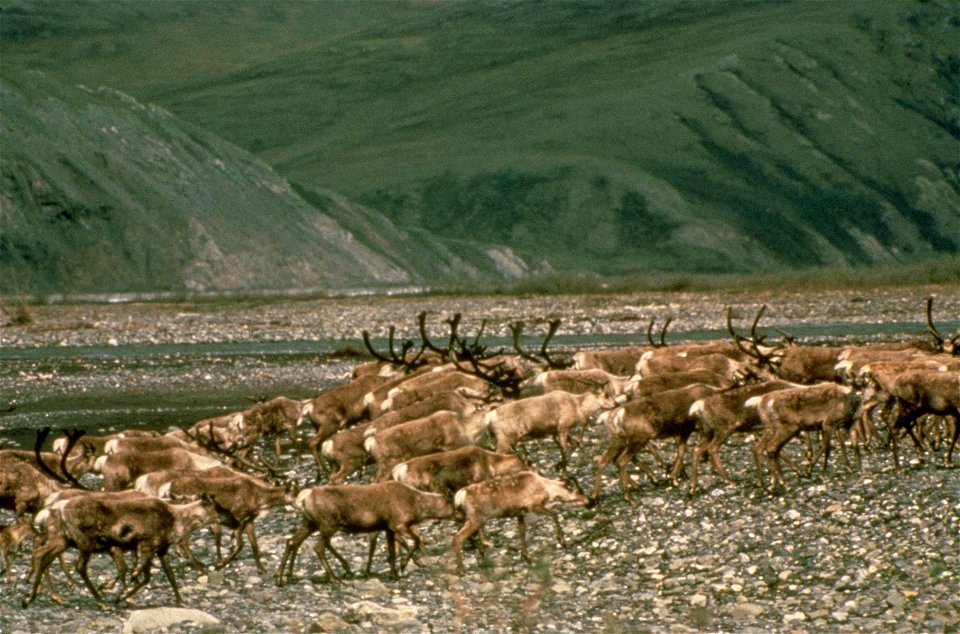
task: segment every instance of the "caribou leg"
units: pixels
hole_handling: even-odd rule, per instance
[[[283,554],[276,575],[276,584],[281,587],[285,583],[292,583],[294,565],[297,553],[303,542],[318,529],[310,522],[304,521],[294,534],[287,540]],[[286,580],[284,580],[284,573],[286,569]]]

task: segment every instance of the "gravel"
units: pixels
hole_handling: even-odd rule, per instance
[[[257,533],[268,574],[257,573],[248,546],[227,570],[198,572],[172,557],[186,607],[214,616],[220,623],[173,622],[165,632],[594,631],[958,631],[960,627],[960,480],[955,469],[942,468],[942,450],[919,461],[912,449],[901,449],[903,471],[894,472],[888,450],[865,452],[861,471],[847,471],[839,458],[807,480],[787,474],[788,491],[770,495],[753,484],[751,437],[735,437],[721,453],[737,484],[729,487],[706,471],[698,494],[637,477],[636,504],[624,501],[612,468],[605,474],[602,500],[593,508],[565,507],[560,510],[568,548],[557,546],[548,517],[529,521],[530,566],[520,559],[515,521],[494,520],[487,531],[493,543],[481,563],[473,550],[465,553],[466,576],[456,577],[447,552],[456,524],[440,521],[423,527],[427,545],[422,567],[410,566],[399,581],[390,578],[383,546],[379,547],[372,577],[352,576],[339,585],[328,583],[308,540],[297,559],[294,584],[279,589],[272,580],[286,539],[300,522],[293,510],[274,510],[257,520]],[[465,314],[464,332],[473,332],[483,316],[495,331],[518,317],[534,326],[553,315],[564,317],[564,332],[644,333],[648,319],[677,314],[676,341],[684,331],[721,329],[725,306],[734,304],[746,320],[762,301],[771,305],[763,324],[787,326],[922,322],[923,297],[939,290],[935,315],[960,315],[960,297],[943,289],[926,288],[861,294],[773,295],[758,297],[684,294],[574,298],[378,298],[223,304],[52,305],[35,307],[33,325],[0,328],[6,357],[0,371],[0,393],[18,406],[0,419],[0,431],[8,443],[24,444],[32,430],[71,411],[93,431],[114,425],[106,412],[157,425],[236,402],[244,392],[274,394],[298,387],[304,395],[337,383],[353,360],[331,359],[305,351],[199,355],[174,349],[168,358],[134,350],[117,357],[79,354],[81,347],[162,346],[305,341],[354,346],[360,328],[383,334],[390,323],[407,328],[422,309],[438,322],[457,310]],[[52,569],[64,607],[42,595],[28,610],[19,610],[28,558],[24,552],[12,564],[18,584],[0,584],[0,633],[137,631],[131,619],[142,609],[172,606],[172,593],[161,572],[135,596],[136,605],[99,609],[85,590],[66,587],[56,563]],[[604,442],[598,429],[590,428],[583,447],[574,453],[571,471],[584,487],[593,479],[592,457]],[[363,569],[368,541],[363,537],[340,535],[333,541],[357,572]],[[559,455],[549,440],[529,451],[538,468],[550,475]],[[203,530],[194,536],[195,551],[205,562],[213,559],[212,539]],[[98,556],[90,565],[95,577],[105,581],[114,575],[109,558]],[[287,464],[302,482],[311,482],[314,466]],[[61,360],[50,358],[58,348],[68,351]],[[798,442],[786,449],[799,458]]]

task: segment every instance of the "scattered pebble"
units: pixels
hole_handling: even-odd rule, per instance
[[[300,523],[295,512],[268,511],[255,522],[266,574],[256,571],[248,545],[226,569],[197,572],[170,554],[185,605],[220,620],[220,624],[174,623],[165,629],[172,634],[183,632],[576,631],[955,631],[960,623],[956,592],[960,563],[960,496],[956,473],[930,461],[909,466],[905,447],[902,473],[893,472],[887,449],[863,453],[863,474],[847,472],[836,457],[827,473],[803,481],[786,472],[793,491],[771,495],[755,489],[750,449],[756,438],[733,437],[720,454],[736,485],[728,486],[704,469],[700,493],[689,498],[684,488],[637,478],[636,505],[623,500],[614,476],[605,481],[602,501],[593,509],[559,507],[568,549],[557,547],[550,518],[534,516],[527,525],[527,543],[535,564],[524,563],[518,550],[515,520],[490,522],[487,561],[478,562],[475,551],[465,550],[466,575],[455,576],[447,551],[455,526],[448,522],[425,523],[420,529],[427,542],[422,568],[410,562],[399,581],[390,578],[382,542],[375,553],[373,577],[362,578],[369,542],[362,536],[336,535],[334,545],[355,572],[340,584],[330,583],[307,540],[296,561],[294,584],[278,589],[273,579],[286,539]],[[525,318],[532,333],[544,316],[564,317],[559,336],[580,334],[578,315],[596,315],[591,332],[621,335],[643,333],[649,317],[680,314],[672,340],[681,340],[684,330],[723,329],[724,306],[731,305],[750,315],[759,300],[771,304],[771,323],[822,323],[919,322],[926,292],[882,290],[857,303],[841,292],[758,299],[726,294],[577,298],[408,298],[198,305],[132,304],[101,306],[54,304],[35,307],[35,328],[5,327],[2,332],[4,361],[0,366],[0,395],[15,398],[19,407],[0,418],[4,440],[28,441],[43,424],[104,426],[190,418],[197,412],[181,401],[186,394],[202,401],[214,388],[224,407],[250,396],[300,390],[296,398],[339,384],[355,360],[323,359],[321,346],[357,345],[363,327],[380,336],[394,323],[400,337],[416,336],[415,314],[426,309],[434,324],[458,310],[464,313],[463,333],[475,332],[482,317],[491,317],[487,331],[503,335],[509,322]],[[156,564],[149,584],[135,596],[138,605],[99,608],[84,589],[67,587],[56,564],[51,573],[67,605],[59,606],[42,594],[28,610],[18,610],[25,585],[0,583],[0,632],[115,633],[137,609],[172,606],[170,587]],[[573,453],[569,472],[584,486],[593,479],[592,457],[603,440],[600,429],[589,429],[584,448]],[[559,456],[548,440],[531,452],[537,467],[550,474]],[[90,562],[92,579],[113,579],[110,557],[96,556]],[[89,408],[108,403],[110,411],[43,408],[37,404],[74,403],[67,398],[82,398]],[[941,293],[937,313],[960,315],[960,295]],[[313,483],[315,465],[307,461],[289,467],[301,482]],[[23,579],[30,558],[22,551],[12,562],[16,578]],[[212,564],[215,551],[206,533],[197,556]],[[62,345],[61,357],[32,356],[46,347]],[[133,405],[144,394],[161,396],[142,410]],[[92,346],[105,351],[102,356],[69,352]],[[132,354],[133,346],[155,346],[150,354]],[[801,458],[794,440],[783,451]],[[251,352],[262,342],[271,354]],[[676,445],[658,445],[666,457]],[[631,313],[636,321],[610,319]]]

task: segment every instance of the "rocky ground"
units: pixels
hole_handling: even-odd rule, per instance
[[[568,547],[557,547],[548,518],[533,518],[527,539],[535,562],[529,566],[520,559],[514,521],[493,521],[487,560],[480,562],[473,550],[465,554],[466,576],[455,576],[447,550],[456,525],[447,521],[423,527],[429,543],[422,567],[410,566],[400,580],[391,580],[382,547],[370,578],[354,575],[339,585],[328,582],[308,540],[297,561],[295,583],[278,589],[273,579],[286,539],[299,523],[295,512],[277,510],[259,519],[256,526],[267,572],[258,572],[248,550],[226,570],[198,572],[173,558],[185,605],[219,621],[168,625],[173,632],[464,631],[895,631],[956,632],[960,627],[960,481],[957,470],[942,467],[942,449],[920,461],[910,449],[902,449],[904,470],[894,472],[888,450],[865,452],[861,471],[847,471],[837,456],[827,472],[802,481],[788,473],[789,491],[770,495],[754,486],[749,437],[733,441],[721,455],[738,483],[730,488],[707,473],[700,492],[690,497],[683,488],[639,480],[635,504],[623,500],[611,468],[604,478],[604,497],[593,508],[564,508],[561,516]],[[514,318],[526,319],[534,330],[546,317],[563,316],[566,333],[643,333],[649,319],[677,315],[676,340],[686,331],[721,330],[725,307],[733,304],[745,321],[763,301],[771,305],[763,323],[788,328],[820,324],[844,326],[922,321],[923,297],[939,290],[935,315],[960,315],[960,297],[943,289],[910,289],[851,294],[741,296],[688,294],[582,298],[393,298],[221,304],[52,305],[33,308],[33,324],[0,328],[5,358],[0,373],[0,393],[18,407],[0,418],[0,432],[10,444],[23,444],[27,430],[40,425],[56,400],[60,409],[87,406],[102,416],[102,401],[116,392],[119,410],[151,421],[147,398],[167,394],[157,406],[184,417],[178,402],[214,407],[209,384],[224,386],[230,398],[300,384],[305,392],[336,383],[352,361],[298,352],[260,357],[254,354],[185,355],[174,346],[167,360],[148,354],[85,358],[73,348],[221,345],[232,342],[310,342],[352,347],[363,327],[382,334],[391,322],[412,331],[416,312],[428,309],[437,322],[458,310],[469,316],[463,331],[471,333],[483,316],[495,331]],[[27,611],[19,608],[27,557],[22,553],[13,564],[17,585],[0,584],[0,633],[138,631],[137,609],[172,606],[171,590],[160,572],[136,597],[137,605],[100,610],[85,591],[66,587],[58,570],[53,573],[66,604],[60,607],[43,595]],[[593,476],[592,458],[604,440],[591,428],[571,470],[585,487]],[[367,543],[364,537],[340,536],[333,542],[357,571],[362,570]],[[558,455],[548,441],[530,450],[536,465],[549,474]],[[212,560],[212,541],[202,532],[193,538],[200,558]],[[90,567],[104,581],[112,577],[112,564],[100,557]],[[312,481],[313,465],[288,465],[302,482]],[[70,350],[63,361],[51,357],[58,350]],[[88,400],[72,400],[85,388]],[[799,458],[799,442],[787,448]]]

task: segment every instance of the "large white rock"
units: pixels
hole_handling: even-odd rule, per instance
[[[123,624],[122,634],[136,634],[166,627],[183,622],[194,622],[200,624],[218,624],[220,620],[200,610],[184,608],[155,608],[132,611]]]

